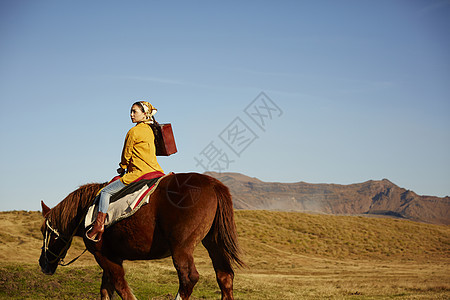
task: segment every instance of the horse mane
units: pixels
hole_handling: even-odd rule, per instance
[[[70,235],[80,221],[77,217],[80,214],[84,214],[96,195],[100,189],[104,187],[108,183],[90,183],[81,186],[76,190],[72,192],[63,200],[57,205],[49,211],[48,215],[46,216],[50,223],[58,229],[61,234]]]

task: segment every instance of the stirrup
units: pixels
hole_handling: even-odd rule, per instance
[[[100,235],[100,238],[98,239],[92,238],[88,236],[88,234],[91,230],[92,232],[93,226],[88,230],[86,231],[85,235],[87,239],[92,241],[96,243],[100,241],[102,237],[103,233],[104,232],[99,232],[94,236],[97,237]]]

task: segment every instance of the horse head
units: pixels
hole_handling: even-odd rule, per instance
[[[92,183],[84,185],[71,193],[62,201],[52,209],[47,206],[41,200],[42,212],[44,220],[41,230],[43,237],[43,245],[39,263],[43,272],[50,275],[54,273],[59,265],[68,265],[62,263],[71,244],[73,237],[78,233],[84,230],[83,224],[85,213],[90,204],[99,190],[107,184]]]
[[[67,253],[67,251],[71,244],[72,238],[64,237],[52,223],[51,224],[50,213],[51,209],[47,206],[41,201],[42,208],[42,212],[44,219],[43,225],[41,227],[41,231],[43,235],[43,245],[40,258],[39,259],[39,264],[43,273],[47,275],[53,275],[61,261],[63,260]]]

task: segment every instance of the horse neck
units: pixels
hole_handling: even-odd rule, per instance
[[[97,183],[93,184],[88,184],[81,187],[70,194],[54,208],[50,211],[48,219],[60,232],[62,234],[66,236],[71,236],[76,235],[79,228],[84,228],[82,223],[88,208],[94,199],[97,193],[106,184],[100,184]]]

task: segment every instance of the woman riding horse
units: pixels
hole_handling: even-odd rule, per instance
[[[149,124],[153,123],[152,118],[157,110],[149,102],[143,101],[139,101],[132,105],[130,114],[132,122],[137,125],[130,129],[126,136],[120,163],[117,172],[122,175],[121,179],[112,182],[101,190],[99,204],[99,211],[95,222],[91,230],[88,231],[86,235],[88,239],[97,242],[100,240],[104,231],[104,225],[111,196],[118,192],[127,185],[143,175],[147,173],[158,171],[164,173],[157,161],[153,132]]]
[[[62,262],[72,242],[74,236],[84,237],[85,248],[92,253],[103,272],[100,294],[102,300],[111,299],[115,291],[123,299],[136,299],[127,283],[123,266],[124,260],[147,260],[160,259],[171,256],[178,275],[179,286],[176,299],[188,300],[200,277],[194,262],[193,253],[196,246],[201,242],[207,250],[212,262],[223,300],[233,300],[234,265],[242,266],[234,217],[232,198],[229,189],[218,180],[204,174],[192,173],[169,174],[161,179],[157,187],[144,205],[132,215],[113,224],[104,233],[104,224],[110,196],[145,173],[162,171],[156,159],[153,130],[148,125],[156,110],[150,103],[142,101],[134,103],[131,109],[131,121],[138,124],[127,133],[119,170],[123,178],[112,183],[93,183],[82,186],[68,195],[64,200],[51,209],[42,202],[42,213],[45,219],[42,225],[43,245],[39,262],[42,272],[49,275],[54,274],[57,268]],[[98,193],[103,188],[100,198],[100,211],[93,228],[85,227],[86,213]],[[96,238],[95,242],[89,241]]]
[[[192,173],[169,174],[162,178],[157,188],[150,196],[148,203],[142,206],[135,214],[112,225],[104,233],[101,241],[94,243],[85,238],[84,242],[88,251],[93,254],[103,273],[100,291],[102,300],[111,299],[115,291],[123,299],[136,299],[127,283],[123,266],[124,260],[152,260],[172,256],[173,263],[178,275],[179,287],[176,299],[188,300],[199,278],[199,274],[196,268],[193,255],[195,247],[201,242],[208,252],[212,262],[223,300],[233,300],[234,265],[243,265],[240,256],[231,195],[228,188],[218,180],[204,174]],[[107,184],[96,183],[85,185],[71,193],[55,207],[51,209],[42,202],[42,213],[45,219],[42,225],[43,244],[39,264],[44,274],[53,275],[65,256],[75,236],[85,237],[84,218],[87,210],[98,191]]]

